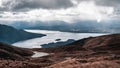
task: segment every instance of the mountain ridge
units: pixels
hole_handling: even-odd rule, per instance
[[[20,41],[29,39],[38,37],[42,37],[46,35],[43,34],[40,34],[30,33],[23,30],[13,28],[13,27],[5,25],[1,25],[0,23],[0,42],[8,43],[9,44],[14,43]]]
[[[19,22],[15,22],[12,24],[9,25],[19,29],[35,29],[48,30],[59,31],[68,32],[83,33],[120,33],[120,26],[119,28],[120,23],[115,21],[113,22],[115,23],[111,22],[107,23],[109,22],[102,22],[98,23],[95,21],[80,21],[72,23],[70,23],[62,21],[57,20],[55,21],[44,22],[42,21],[37,21],[33,23],[32,24],[31,26],[31,22],[25,22],[23,21]]]

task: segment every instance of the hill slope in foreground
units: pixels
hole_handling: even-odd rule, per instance
[[[0,68],[3,67],[9,68],[9,66],[13,68],[20,68],[18,67],[25,68],[119,68],[120,66],[120,34],[114,34],[112,35],[107,35],[96,37],[92,37],[79,40],[72,43],[68,45],[64,46],[50,48],[46,48],[30,49],[32,50],[27,49],[23,49],[21,50],[21,48],[16,50],[20,50],[20,53],[14,51],[11,53],[16,54],[23,58],[25,60],[21,60],[5,58],[2,56],[5,54],[0,55],[1,58],[0,63]],[[33,58],[29,56],[33,54],[32,53],[31,51],[35,51],[44,52],[50,53],[50,55],[41,57]],[[24,52],[27,52],[28,54],[26,57],[25,53]],[[0,47],[0,49],[7,50],[5,49],[4,49]],[[23,51],[23,50],[27,50],[26,51],[22,52]],[[24,54],[20,54],[21,52],[23,53]],[[3,52],[2,50],[0,54]],[[1,47],[1,43],[0,45]],[[14,57],[13,55],[12,57]]]

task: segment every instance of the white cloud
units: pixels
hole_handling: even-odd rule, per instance
[[[0,6],[2,6],[2,0],[0,0]]]
[[[0,0],[0,7],[4,7],[3,4],[3,0]]]
[[[14,12],[3,12],[5,13],[1,15],[2,17],[1,16],[0,20],[20,21],[22,20],[27,21],[47,21],[58,20],[63,21],[72,22],[80,20],[95,20],[99,22],[103,20],[105,20],[110,19],[113,15],[114,9],[113,7],[103,6],[99,6],[94,3],[94,1],[84,1],[78,2],[75,0],[71,2],[75,4],[73,5],[75,6],[64,9],[35,9],[30,11],[24,12],[16,12],[14,15]]]

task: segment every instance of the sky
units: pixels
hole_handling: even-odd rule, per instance
[[[82,21],[86,20],[95,21],[99,23],[99,22],[103,22],[107,21],[118,20],[119,22],[120,14],[120,0],[0,0],[0,23],[6,22],[19,21],[26,21],[30,22],[41,21],[56,21],[56,20],[68,22],[69,23],[73,23],[77,21]]]

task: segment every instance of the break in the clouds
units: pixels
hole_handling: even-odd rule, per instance
[[[97,22],[110,20],[115,19],[119,19],[120,15],[119,14],[120,10],[119,12],[120,4],[119,6],[120,0],[0,0],[0,20],[3,21],[50,21],[57,20],[71,22],[83,20],[96,20]]]

